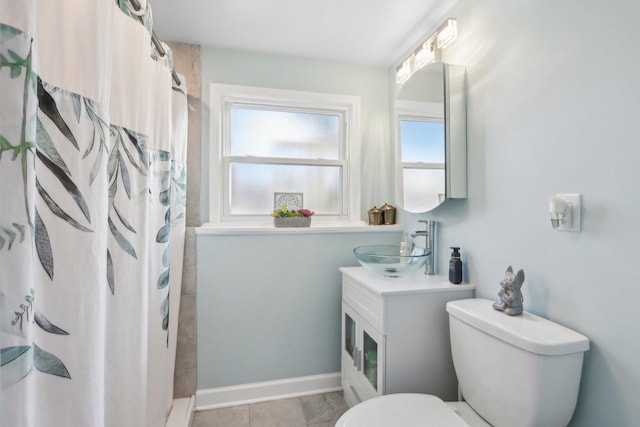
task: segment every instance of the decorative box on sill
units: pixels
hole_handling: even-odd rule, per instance
[[[283,227],[310,227],[311,217],[306,217],[274,217],[274,225],[276,228]]]

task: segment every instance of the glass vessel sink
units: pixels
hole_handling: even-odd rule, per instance
[[[398,277],[412,272],[423,266],[430,254],[425,248],[414,247],[410,254],[401,253],[401,247],[393,245],[372,245],[357,247],[353,250],[356,257],[360,264],[367,269],[375,273],[390,277]]]

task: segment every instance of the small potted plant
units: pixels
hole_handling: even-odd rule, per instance
[[[273,211],[272,216],[274,219],[274,227],[310,227],[311,218],[314,214],[314,212],[307,209],[302,208],[298,210],[289,210],[286,204],[281,207]]]

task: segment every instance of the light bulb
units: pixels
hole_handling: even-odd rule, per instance
[[[437,47],[440,49],[444,49],[454,41],[457,37],[457,23],[456,19],[450,18],[446,22],[442,29],[439,30],[437,36]]]
[[[413,58],[413,54],[411,57],[404,61],[401,65],[397,67],[396,74],[396,78],[397,84],[401,84],[407,81],[411,75],[411,70],[410,63]]]
[[[415,69],[417,70],[421,68],[427,64],[433,62],[435,57],[435,53],[433,49],[433,42],[427,41],[420,46],[415,52],[415,56],[414,61]]]

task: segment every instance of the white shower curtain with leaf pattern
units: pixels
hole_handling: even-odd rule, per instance
[[[172,82],[170,54],[162,58],[151,44],[152,13],[144,0],[139,11],[126,0],[96,1],[54,0],[0,0],[0,316],[1,386],[0,425],[22,427],[163,427],[172,399],[176,319],[170,319],[179,299],[184,231],[187,103],[185,84]]]

